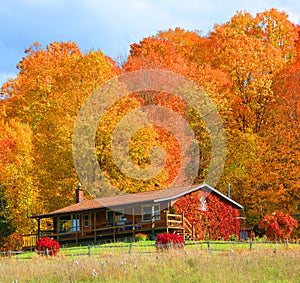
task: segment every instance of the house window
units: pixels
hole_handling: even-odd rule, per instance
[[[80,231],[80,217],[76,215],[68,215],[64,216],[61,216],[59,219],[59,232],[73,232]]]
[[[89,214],[84,214],[84,220],[83,218],[84,222],[84,227],[89,227]]]
[[[111,223],[115,222],[116,223],[121,222],[124,217],[124,209],[117,209],[115,210],[107,210],[106,213],[106,221],[107,223]],[[115,219],[112,218],[115,216]]]
[[[75,215],[73,215],[72,222],[72,230],[73,232],[80,231],[80,218]]]
[[[152,205],[148,205],[142,206],[142,221],[147,222],[152,220],[153,213],[152,215],[152,207],[154,207],[154,220],[160,220],[160,206],[161,205],[157,204],[153,206]]]
[[[206,211],[207,209],[207,204],[206,197],[202,196],[201,196],[199,200],[200,202],[200,210],[202,211]]]
[[[63,215],[65,216],[60,216],[59,219],[59,232],[69,232],[71,230],[72,226],[72,216],[70,215]]]

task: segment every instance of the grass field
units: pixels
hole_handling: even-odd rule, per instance
[[[210,253],[204,244],[186,246],[184,250],[171,250],[167,252],[156,252],[154,245],[146,247],[135,245],[130,253],[130,245],[118,244],[120,245],[110,245],[102,249],[91,249],[91,256],[70,256],[63,248],[56,258],[34,257],[30,259],[12,258],[4,258],[0,260],[0,282],[122,282],[239,282],[300,282],[300,250],[299,245],[290,245],[288,250],[283,244],[268,246],[256,245],[250,252],[247,244],[223,245],[212,244]],[[81,247],[76,250],[86,254],[87,248]],[[66,249],[70,252],[75,249]]]

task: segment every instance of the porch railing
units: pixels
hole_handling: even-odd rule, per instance
[[[62,231],[58,232],[54,230],[40,231],[40,237],[45,237],[47,236],[55,239],[59,241],[67,241],[72,240],[77,244],[78,241],[84,239],[89,239],[95,241],[102,237],[110,236],[114,241],[118,235],[125,234],[133,234],[143,230],[142,222],[137,222],[135,223],[120,223],[113,225],[114,224],[109,224],[103,227],[92,229],[73,231]]]
[[[184,237],[188,237],[192,239],[194,239],[194,227],[183,214],[174,214],[166,212],[166,220],[167,232],[174,230],[180,231],[183,235]]]

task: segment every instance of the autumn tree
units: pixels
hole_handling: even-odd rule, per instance
[[[156,36],[143,39],[139,44],[133,44],[131,47],[130,55],[123,67],[126,71],[130,71],[142,69],[158,69],[167,70],[182,75],[196,83],[209,96],[212,101],[217,102],[216,105],[220,111],[228,111],[228,105],[226,97],[230,86],[230,83],[225,73],[219,70],[212,68],[209,64],[197,65],[197,63],[190,60],[179,51],[176,44],[178,40],[184,41],[185,34],[178,29],[173,32],[171,30],[162,36],[162,32]],[[201,113],[197,113],[193,107],[187,103],[169,95],[161,93],[155,96],[151,101],[152,104],[165,107],[178,112],[191,126],[196,136],[199,143],[200,155],[200,165],[198,174],[195,181],[198,182],[203,182],[210,160],[210,141],[208,131],[202,120]],[[180,33],[174,42],[170,33],[175,34],[176,32]],[[193,33],[193,35],[196,39],[199,36]]]
[[[202,36],[200,31],[190,31],[177,27],[177,28],[164,31],[160,31],[155,37],[156,38],[170,42],[174,47],[176,51],[181,57],[185,58],[189,62],[194,62],[197,66],[208,65],[207,57],[209,54],[212,48],[210,39],[206,37]]]
[[[152,37],[150,38],[146,38],[138,43],[131,45],[130,56],[129,54],[128,60],[123,66],[126,72],[149,69],[166,70],[179,74],[185,75],[190,78],[197,76],[197,69],[195,64],[188,61],[178,54],[174,48],[173,44],[165,40]],[[153,133],[151,137],[156,137],[145,147],[150,149],[157,145],[162,147],[167,153],[166,171],[164,170],[156,181],[156,186],[152,185],[151,190],[158,187],[163,188],[170,184],[176,175],[178,170],[177,166],[181,163],[180,156],[180,151],[178,142],[174,138],[168,130],[154,125],[152,128]],[[135,95],[140,101],[141,106],[146,106],[163,107],[164,109],[168,109],[184,117],[187,113],[187,105],[185,101],[169,93],[163,92],[153,92],[149,91],[137,93]],[[151,141],[145,137],[139,136],[140,140]],[[163,77],[157,84],[169,83],[163,81]]]
[[[29,126],[12,119],[6,122],[1,118],[0,123],[1,136],[0,141],[0,195],[1,206],[0,215],[3,224],[5,222],[8,226],[9,234],[14,231],[20,233],[30,233],[35,225],[34,220],[29,218],[38,210],[39,206],[38,198],[39,192],[37,188],[34,188],[33,183],[32,171],[34,167],[34,162],[32,154],[33,150],[32,141],[32,132]]]
[[[259,219],[266,213],[270,213],[283,207],[287,208],[289,198],[287,194],[288,188],[284,183],[281,177],[285,170],[285,162],[280,157],[276,160],[275,156],[279,156],[286,153],[275,150],[273,140],[283,140],[281,135],[274,135],[274,124],[281,119],[278,115],[278,96],[273,87],[274,80],[278,73],[295,60],[295,53],[294,42],[296,37],[295,26],[289,21],[286,13],[273,9],[253,16],[246,12],[239,12],[227,23],[215,26],[209,37],[214,44],[208,59],[215,68],[219,68],[229,75],[232,83],[231,93],[235,97],[230,105],[233,115],[226,119],[227,139],[228,156],[223,177],[218,184],[225,188],[227,182],[232,184],[233,191],[232,196],[244,206],[249,222],[258,223]]]
[[[247,12],[239,12],[227,23],[220,25],[216,25],[210,35],[215,47],[212,51],[211,60],[212,65],[219,68],[231,76],[232,84],[232,90],[237,99],[234,101],[235,117],[240,129],[243,131],[249,129],[254,132],[260,132],[263,127],[269,123],[268,118],[271,110],[270,106],[274,99],[274,94],[272,90],[272,82],[275,74],[281,70],[294,59],[295,52],[294,43],[296,36],[294,25],[289,21],[286,13],[272,9],[269,11],[258,13],[254,18]]]
[[[44,50],[37,42],[26,51],[26,56],[18,65],[19,73],[16,79],[7,82],[2,88],[2,93],[11,98],[1,101],[5,114],[10,119],[16,118],[23,123],[29,125],[33,133],[32,141],[33,145],[34,168],[31,173],[33,180],[33,189],[40,189],[40,199],[43,204],[40,212],[47,212],[65,205],[74,201],[74,188],[78,178],[74,167],[72,153],[72,133],[75,120],[82,103],[92,92],[98,86],[118,73],[118,69],[112,60],[104,55],[101,51],[92,51],[87,54],[82,54],[76,44],[71,42],[53,43],[49,44]]]
[[[299,105],[300,99],[300,84],[299,80],[300,76],[300,29],[298,25],[298,38],[296,41],[297,59],[294,63],[286,67],[283,71],[276,75],[273,85],[273,90],[276,96],[273,106],[276,110],[274,114],[274,122],[271,128],[267,131],[268,134],[266,140],[269,150],[272,154],[265,162],[266,166],[273,167],[273,171],[277,172],[278,178],[277,183],[285,189],[284,194],[281,196],[286,200],[290,200],[282,204],[286,211],[290,213],[294,213],[299,202],[300,194],[300,188],[299,177],[300,173],[299,169],[300,159],[299,145],[300,131],[299,117],[300,109]]]

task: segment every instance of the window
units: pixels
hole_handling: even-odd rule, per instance
[[[154,220],[160,220],[160,206],[161,205],[157,204],[152,206],[153,205],[142,206],[142,221],[147,222],[152,220],[153,213],[152,215],[152,210],[154,207]]]
[[[116,223],[121,222],[124,216],[124,209],[117,209],[115,210],[107,210],[106,213],[106,221],[107,223],[111,223],[115,222]],[[115,216],[115,219],[113,219],[113,216]]]
[[[143,212],[142,215],[142,221],[151,221],[152,211],[152,206],[143,206],[142,211]]]
[[[84,227],[89,227],[89,214],[84,214]]]
[[[80,217],[77,215],[68,215],[64,216],[61,216],[59,219],[59,232],[73,232],[80,231]]]
[[[80,231],[80,218],[75,215],[73,215],[72,222],[72,230],[73,232]]]
[[[206,211],[207,210],[207,206],[206,197],[202,196],[201,196],[199,200],[200,202],[200,210],[202,211]]]
[[[59,232],[69,232],[72,226],[72,220],[71,215],[66,215],[64,216],[60,216],[59,219]]]

